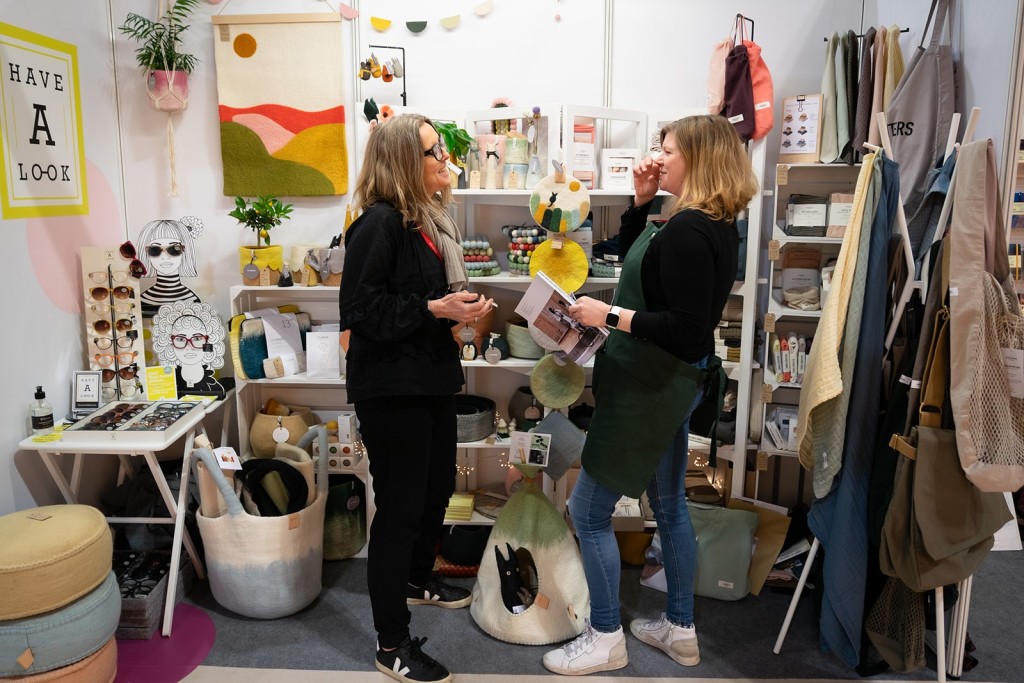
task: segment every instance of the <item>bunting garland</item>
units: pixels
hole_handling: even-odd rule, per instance
[[[371,27],[382,33],[388,31],[396,22],[388,18],[377,16],[371,16],[369,22]],[[413,20],[397,23],[403,23],[409,32],[415,34],[422,33],[432,21],[426,20]],[[461,24],[461,15],[452,15],[441,18],[436,22],[445,30],[453,30]],[[476,16],[483,17],[491,13],[494,7],[494,0],[487,0],[473,7],[473,12]],[[352,20],[359,16],[359,12],[342,2],[340,8],[342,16],[347,19]]]

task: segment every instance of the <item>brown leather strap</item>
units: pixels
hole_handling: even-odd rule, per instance
[[[898,434],[893,434],[888,445],[893,449],[909,459],[916,460],[917,454],[917,448],[908,441],[907,437],[904,437]]]
[[[942,428],[942,408],[945,400],[946,378],[948,374],[949,352],[949,316],[948,309],[944,307],[936,313],[936,319],[925,373],[922,379],[921,396],[919,412],[919,425],[927,427]]]

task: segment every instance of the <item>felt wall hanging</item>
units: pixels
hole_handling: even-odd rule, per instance
[[[346,194],[349,190],[345,127],[343,58],[340,15],[332,13],[293,15],[221,15],[213,16],[225,195],[321,196]]]

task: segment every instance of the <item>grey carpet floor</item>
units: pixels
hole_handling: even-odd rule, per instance
[[[375,639],[366,589],[366,560],[355,559],[324,564],[324,591],[312,605],[296,615],[272,621],[251,620],[226,611],[213,600],[206,582],[196,581],[187,600],[207,611],[216,625],[216,640],[204,666],[353,671],[372,671]],[[767,679],[857,679],[861,677],[834,656],[820,650],[813,596],[805,592],[780,655],[771,653],[792,594],[767,590],[733,603],[697,597],[696,617],[702,662],[691,670],[682,668],[660,652],[627,635],[630,665],[611,676]],[[965,681],[1024,682],[1024,655],[1021,648],[1024,622],[1024,552],[993,552],[974,579],[969,628],[979,665],[962,676]],[[412,634],[430,637],[425,650],[456,673],[546,674],[540,659],[549,646],[516,646],[493,639],[478,628],[467,609],[451,610],[425,606],[412,607]],[[664,594],[639,585],[639,570],[626,568],[622,578],[623,623],[635,617],[654,617],[664,609]],[[935,671],[931,667],[905,676],[890,671],[877,677],[889,680],[935,680]],[[474,580],[463,579],[452,581],[471,589]],[[934,668],[934,656],[929,652],[929,665]]]

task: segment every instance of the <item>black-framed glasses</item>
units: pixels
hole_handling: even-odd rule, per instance
[[[423,152],[424,157],[432,156],[439,161],[443,161],[447,152],[447,148],[442,138],[439,137],[438,141],[430,148]]]
[[[122,257],[130,260],[128,271],[132,277],[137,279],[143,277],[147,271],[145,267],[139,259],[137,251],[131,241],[127,240],[119,248],[119,252]]]
[[[171,342],[173,347],[177,349],[184,349],[190,345],[195,349],[202,350],[209,340],[209,336],[204,334],[197,333],[190,336],[179,334],[171,335]]]
[[[137,331],[131,330],[124,335],[119,337],[115,340],[108,337],[102,337],[94,338],[93,342],[96,347],[101,350],[108,350],[116,343],[117,348],[122,349],[126,349],[131,348],[137,339]]]
[[[164,246],[157,244],[151,244],[146,247],[146,251],[149,257],[154,258],[159,258],[165,251],[168,256],[177,257],[181,256],[184,252],[184,245],[176,242],[166,246]]]

